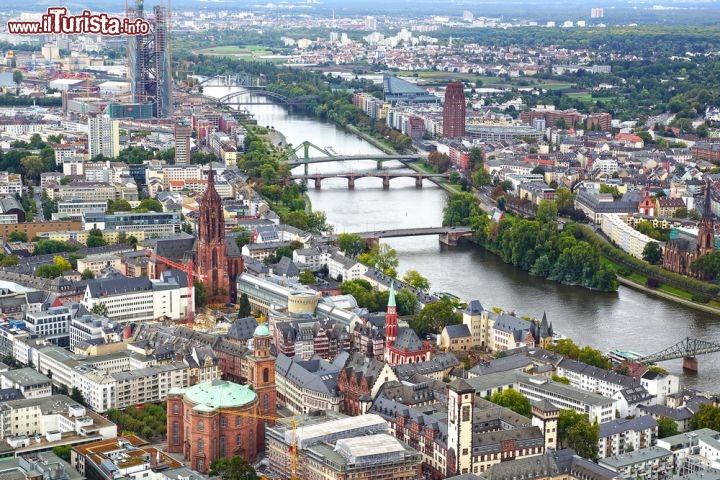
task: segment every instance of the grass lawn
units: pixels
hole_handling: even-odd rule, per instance
[[[643,275],[633,272],[627,278],[634,282],[644,286],[647,284],[647,277]]]
[[[255,45],[238,46],[236,45],[227,45],[223,46],[211,47],[196,50],[195,53],[200,54],[220,56],[252,57],[267,55],[271,55],[273,53],[263,46]]]
[[[681,290],[671,286],[662,283],[658,289],[664,292],[683,298],[688,300],[692,300],[693,295],[688,292]]]
[[[614,97],[593,97],[591,93],[584,92],[586,93],[571,93],[565,94],[569,97],[578,100],[586,102],[594,102],[601,101],[606,102],[614,99]]]

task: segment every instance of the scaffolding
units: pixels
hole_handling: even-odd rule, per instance
[[[146,18],[143,0],[136,0],[134,8],[126,7],[126,17],[132,22],[138,19],[145,19],[151,26],[150,33],[143,35],[134,35],[128,36],[128,74],[131,86],[132,102],[137,103],[149,103],[153,105],[153,116],[160,118],[166,118],[172,115],[172,88],[170,38],[170,9],[159,4],[153,8],[153,15]]]

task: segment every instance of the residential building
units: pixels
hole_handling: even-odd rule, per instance
[[[651,416],[646,415],[630,419],[620,418],[601,424],[599,428],[599,458],[606,458],[616,456],[650,447],[655,445],[657,439],[658,427],[657,421]]]
[[[121,437],[99,441],[74,447],[71,453],[71,461],[74,467],[88,480],[112,480],[120,478],[139,480],[144,478],[159,479],[158,475],[169,470],[181,469],[183,465],[166,453],[155,447],[150,446],[147,442],[134,435],[125,435]]]
[[[617,473],[623,477],[630,477],[642,480],[660,480],[672,477],[673,463],[674,458],[672,452],[657,446],[655,446],[615,456],[601,459],[597,462],[601,466]]]
[[[36,399],[52,396],[51,379],[32,368],[27,367],[22,369],[11,370],[0,373],[0,388],[5,389],[18,389],[26,399]]]
[[[628,224],[625,219],[626,214],[610,213],[605,213],[600,215],[601,221],[601,229],[617,246],[627,253],[642,260],[645,247],[652,242],[658,243],[656,240],[640,232]]]
[[[174,127],[175,153],[175,165],[186,165],[190,164],[191,146],[191,142],[193,130],[191,125],[182,123],[176,123]]]
[[[389,364],[367,357],[363,353],[355,352],[346,357],[341,355],[336,361],[346,360],[341,368],[338,378],[338,389],[343,396],[342,412],[351,415],[360,415],[366,413],[370,406],[373,398],[377,395],[383,384],[389,381],[398,380],[397,376]]]
[[[88,141],[88,151],[91,158],[101,155],[108,158],[116,158],[120,152],[119,139],[119,120],[114,120],[104,116],[95,116],[88,119],[89,132]]]
[[[65,395],[55,395],[48,397],[6,401],[1,403],[0,418],[3,428],[0,432],[0,438],[4,439],[14,448],[16,453],[47,450],[56,445],[72,445],[95,440],[115,438],[117,434],[117,426],[100,415],[87,409]]]
[[[473,338],[467,324],[461,324],[459,325],[449,325],[443,328],[442,332],[438,337],[438,347],[445,351],[467,351],[473,348]]]
[[[355,280],[361,277],[368,269],[368,267],[362,264],[355,259],[343,255],[339,252],[333,252],[328,261],[329,276],[340,281],[346,281]]]

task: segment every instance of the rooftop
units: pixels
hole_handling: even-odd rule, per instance
[[[195,409],[213,410],[220,408],[232,408],[246,405],[256,400],[258,396],[247,386],[221,380],[212,380],[195,385],[184,389],[180,388],[172,388],[170,394],[184,394],[187,399],[196,404]]]

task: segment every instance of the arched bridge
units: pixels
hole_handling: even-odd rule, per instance
[[[281,94],[267,90],[267,88],[263,86],[241,86],[242,90],[230,93],[217,99],[218,104],[225,105],[245,105],[260,104],[260,102],[249,100],[238,100],[239,97],[250,95],[262,95],[282,103],[289,105],[296,105],[308,103],[315,97],[311,96],[304,96],[291,98]]]
[[[422,188],[423,180],[430,178],[449,178],[449,174],[419,173],[408,171],[385,171],[383,172],[370,172],[356,173],[352,172],[346,173],[334,173],[307,175],[292,175],[286,180],[300,180],[305,181],[314,180],[314,185],[316,190],[320,190],[321,186],[322,180],[330,178],[343,178],[347,179],[348,185],[348,189],[355,189],[355,180],[363,178],[382,178],[383,189],[387,190],[390,186],[390,180],[397,178],[414,178],[416,188]]]
[[[716,343],[687,337],[685,339],[659,352],[642,358],[637,361],[648,364],[680,358],[683,358],[683,368],[688,370],[697,371],[698,363],[696,358],[698,355],[711,353],[720,351],[720,343]]]
[[[472,236],[473,232],[472,228],[465,226],[448,226],[444,227],[431,227],[391,229],[376,231],[357,232],[353,234],[362,237],[370,247],[379,242],[380,238],[392,238],[422,236],[435,235],[439,235],[439,241],[445,245],[456,246],[460,238]]]
[[[419,155],[393,155],[381,154],[375,155],[369,154],[367,155],[336,155],[324,157],[296,158],[288,159],[287,164],[292,168],[303,165],[321,163],[366,160],[372,160],[381,164],[382,162],[395,160],[405,164],[415,162],[419,160]]]

